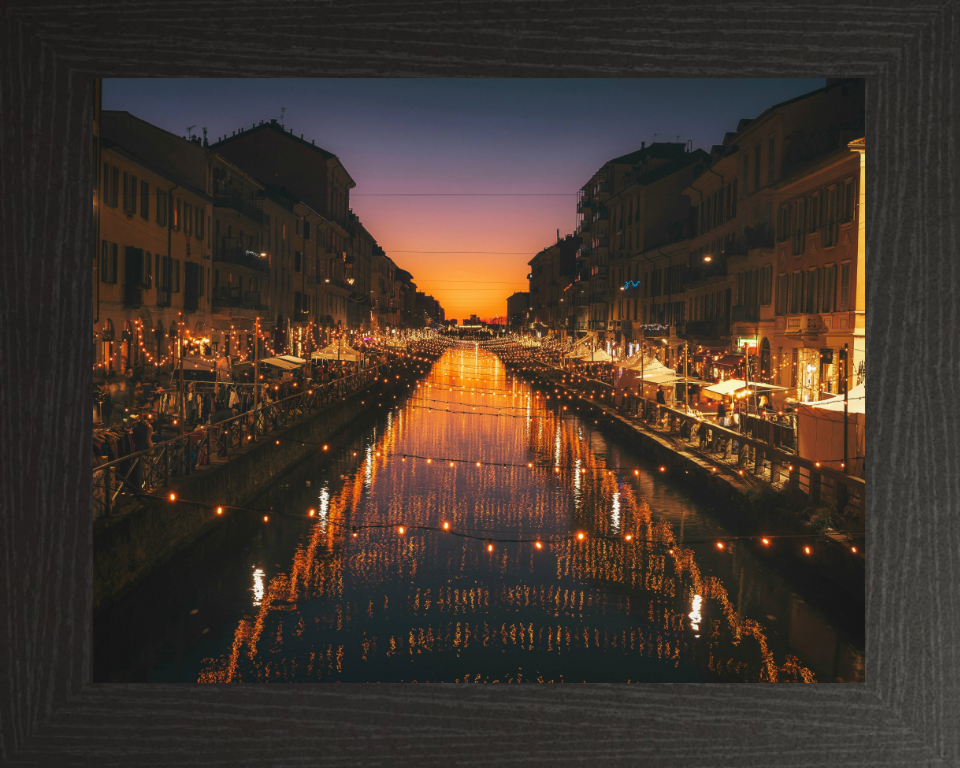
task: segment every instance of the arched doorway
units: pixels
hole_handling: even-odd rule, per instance
[[[760,378],[762,382],[771,383],[771,351],[769,341],[765,336],[761,341],[760,362]]]

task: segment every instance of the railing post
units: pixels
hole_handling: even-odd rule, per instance
[[[809,498],[812,503],[819,503],[822,479],[820,473],[813,469],[809,469]]]

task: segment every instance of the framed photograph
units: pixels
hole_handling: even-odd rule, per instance
[[[603,763],[673,765],[952,765],[960,758],[955,664],[951,431],[927,415],[927,402],[943,402],[951,363],[950,210],[956,209],[955,9],[947,5],[740,11],[596,8],[579,23],[531,5],[417,8],[202,9],[185,27],[165,9],[64,10],[16,3],[3,8],[4,233],[15,246],[4,286],[8,464],[1,542],[5,573],[0,758],[11,765],[342,764]],[[866,427],[884,468],[867,489]],[[865,397],[868,327],[875,329],[870,415]],[[592,23],[605,30],[602,53],[581,48]]]

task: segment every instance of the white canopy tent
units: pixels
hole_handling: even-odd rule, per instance
[[[339,346],[336,344],[332,344],[321,350],[315,351],[311,354],[311,359],[334,360],[339,360],[343,362],[357,362],[360,358],[360,352],[348,346]]]
[[[274,367],[286,371],[293,370],[300,367],[300,364],[293,362],[282,357],[271,357],[259,361],[260,364],[273,366]]]
[[[735,379],[729,379],[703,388],[702,392],[707,397],[714,399],[721,399],[725,396],[730,396],[740,390],[750,388],[748,389],[759,391],[785,391],[785,388],[773,385],[757,382],[749,382],[749,385],[745,380]]]
[[[828,467],[842,471],[844,435],[844,397],[840,395],[819,402],[801,403],[795,406],[798,424],[798,453],[801,457],[821,463]],[[859,477],[863,477],[865,450],[865,390],[862,384],[851,389],[847,395],[847,473]]]

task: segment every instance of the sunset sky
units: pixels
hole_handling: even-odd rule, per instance
[[[507,295],[526,288],[527,262],[541,249],[575,229],[577,191],[605,161],[640,148],[641,141],[693,141],[693,147],[708,150],[742,119],[755,117],[771,105],[823,86],[824,79],[662,80],[632,79],[326,79],[304,80],[188,79],[106,79],[103,88],[103,109],[126,111],[181,136],[190,125],[196,135],[206,126],[209,140],[282,114],[285,127],[337,155],[358,185],[351,193],[351,207],[396,264],[412,273],[419,290],[435,295],[449,318],[463,319],[474,312],[485,319],[505,315]]]

